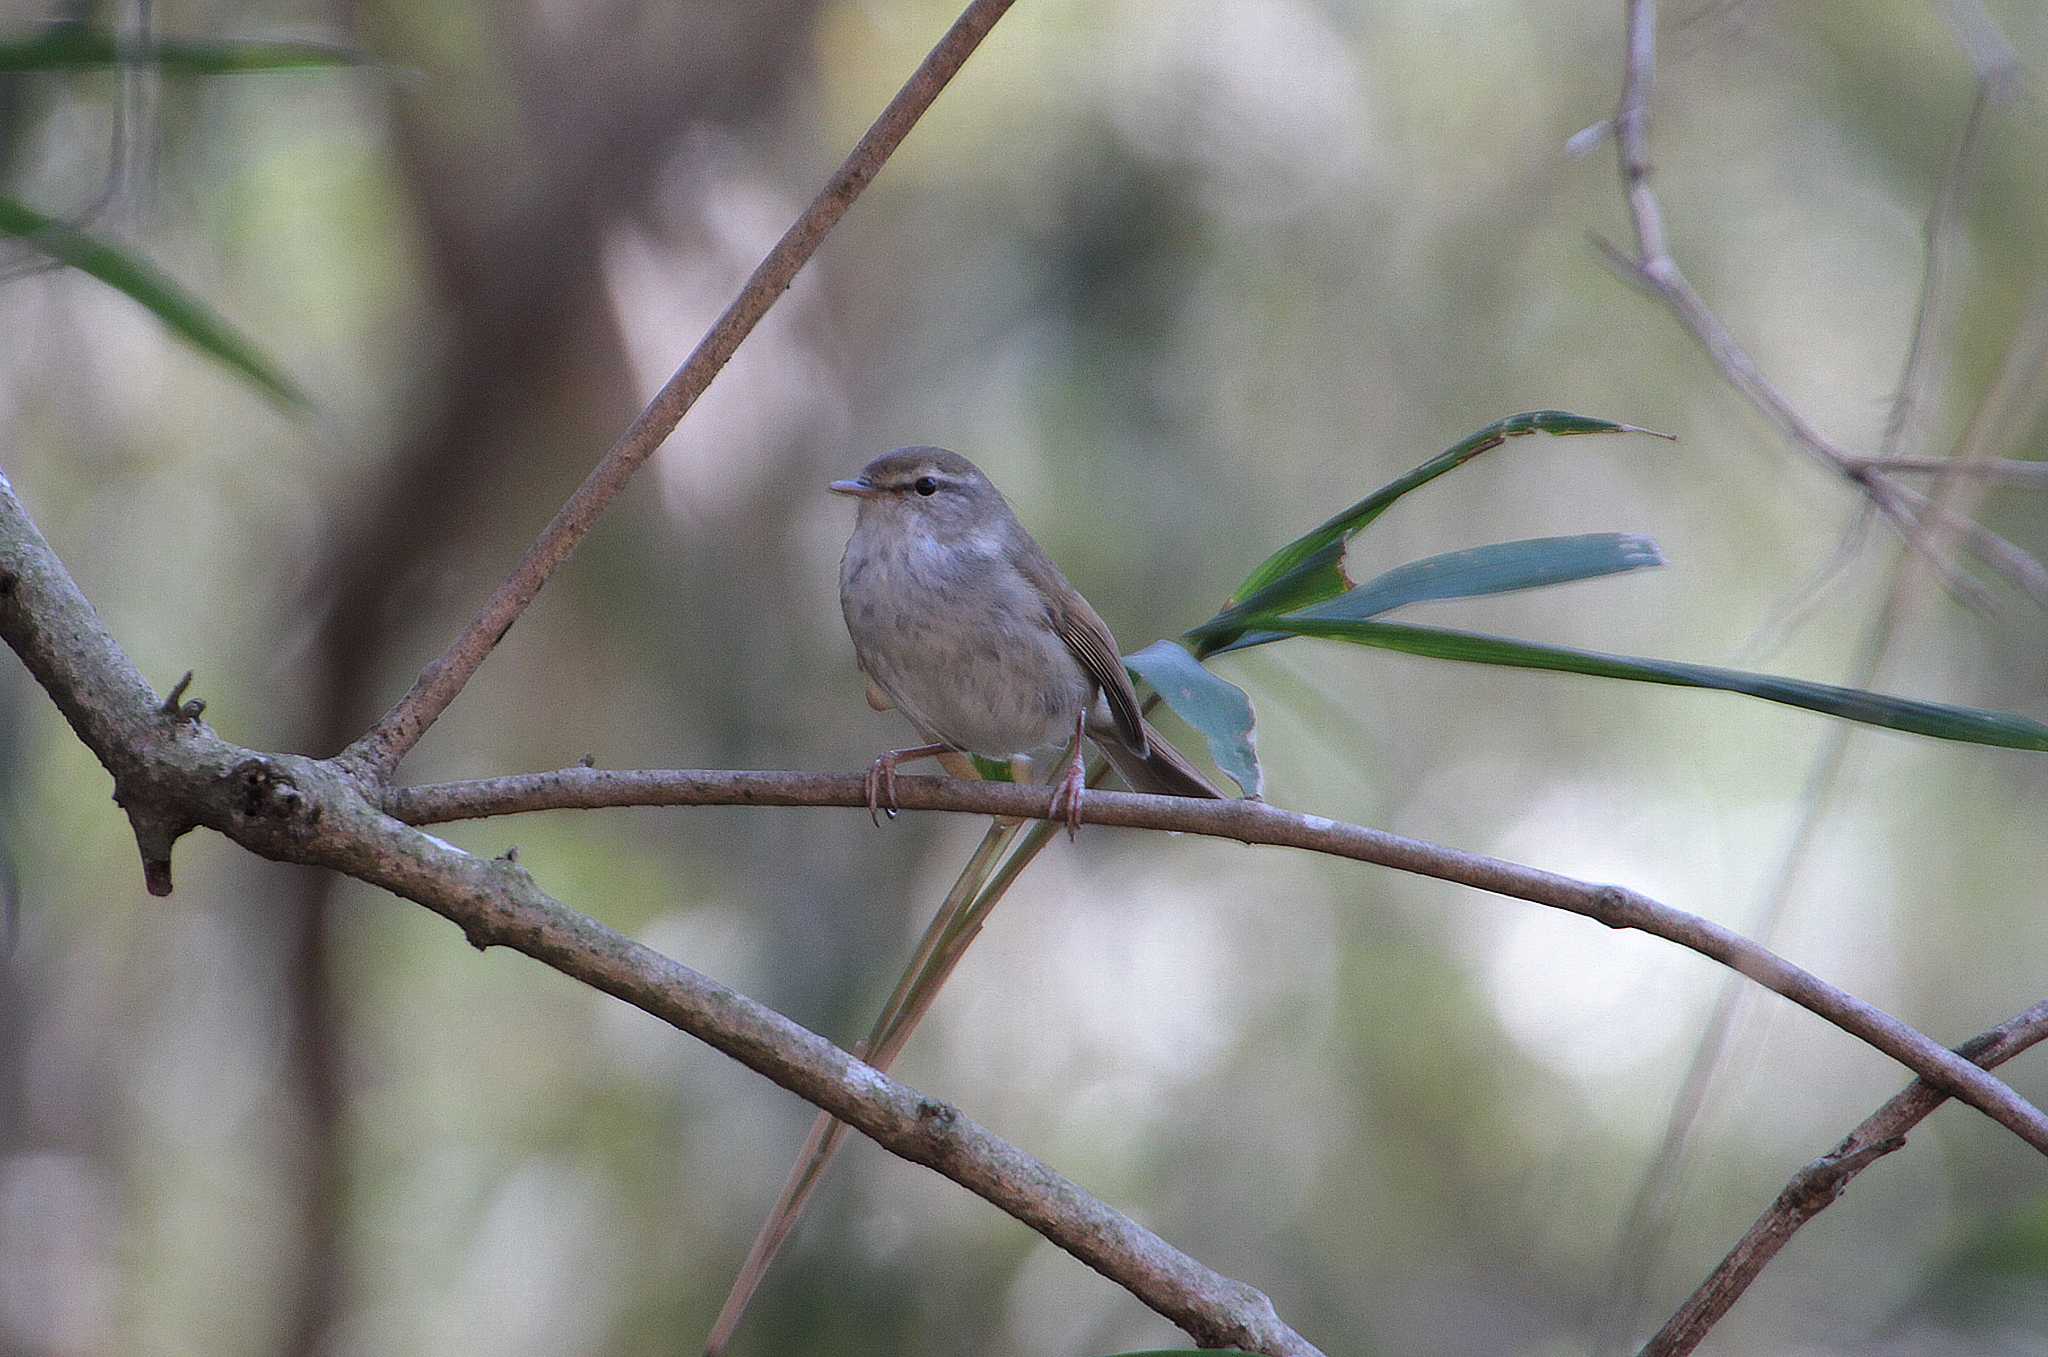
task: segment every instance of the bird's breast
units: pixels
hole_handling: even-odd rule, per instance
[[[1065,736],[1094,687],[1066,645],[1050,627],[1043,598],[994,543],[970,539],[949,543],[855,532],[841,567],[842,605],[862,668],[926,738],[996,758],[1039,749]]]

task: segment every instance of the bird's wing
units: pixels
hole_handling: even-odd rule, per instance
[[[1106,697],[1117,726],[1135,752],[1144,753],[1149,748],[1136,691],[1120,659],[1114,637],[1102,619],[1078,593],[1070,590],[1064,606],[1056,605],[1050,610],[1053,627]]]

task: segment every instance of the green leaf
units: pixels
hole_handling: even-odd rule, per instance
[[[984,781],[1009,783],[1014,781],[1014,773],[1011,763],[1006,760],[990,759],[978,754],[969,753],[969,757]]]
[[[1152,686],[1171,709],[1204,737],[1213,760],[1249,797],[1262,796],[1263,778],[1256,752],[1255,717],[1249,696],[1241,689],[1207,670],[1182,646],[1170,640],[1162,640],[1123,660],[1127,668]]]
[[[1664,559],[1652,539],[1634,534],[1603,533],[1513,541],[1448,553],[1401,565],[1337,597],[1299,611],[1300,616],[1362,620],[1415,603],[1473,597],[1558,584],[1661,565]],[[1248,632],[1212,653],[1239,650],[1285,638],[1281,633]]]
[[[1341,594],[1352,585],[1343,568],[1346,541],[1341,537],[1323,544],[1286,574],[1227,607],[1210,620],[1184,633],[1184,638],[1194,643],[1197,655],[1206,656],[1226,648],[1243,635],[1245,619],[1264,613],[1290,611]]]
[[[145,259],[107,243],[67,223],[42,214],[10,198],[0,197],[0,234],[17,237],[56,260],[85,272],[130,297],[157,316],[177,337],[228,365],[286,407],[305,407],[306,398],[259,349],[201,301],[191,295]]]
[[[1352,586],[1342,567],[1344,542],[1374,521],[1402,496],[1512,438],[1540,432],[1560,436],[1606,433],[1643,433],[1662,438],[1671,437],[1629,425],[1552,410],[1520,413],[1494,422],[1362,499],[1268,557],[1244,581],[1222,614],[1186,634],[1206,655],[1235,639],[1242,631],[1242,618],[1255,613],[1291,611],[1342,593]]]
[[[1678,662],[1611,655],[1466,632],[1398,623],[1294,615],[1257,619],[1258,629],[1325,638],[1436,658],[1734,692],[1866,724],[1943,739],[2031,750],[2048,750],[2048,726],[2008,713],[1945,705],[1795,679]]]
[[[135,42],[113,32],[57,23],[28,38],[0,43],[0,73],[19,73],[92,70],[123,66],[149,66],[166,74],[202,76],[331,68],[372,64],[374,59],[362,52],[331,45],[299,41],[231,41],[203,42],[168,39]]]

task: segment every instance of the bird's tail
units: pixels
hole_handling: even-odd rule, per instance
[[[1135,791],[1201,799],[1227,799],[1226,795],[1207,779],[1147,721],[1143,727],[1149,749],[1141,754],[1109,732],[1094,734],[1096,743],[1126,783]]]

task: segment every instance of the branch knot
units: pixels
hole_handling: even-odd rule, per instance
[[[241,762],[228,774],[236,792],[234,808],[236,814],[245,820],[283,822],[287,827],[303,830],[310,829],[319,819],[320,807],[308,801],[288,775],[268,758],[252,757]]]
[[[1640,896],[1628,888],[1612,884],[1600,884],[1594,889],[1587,913],[1591,917],[1610,928],[1621,929],[1641,928],[1648,916]]]

